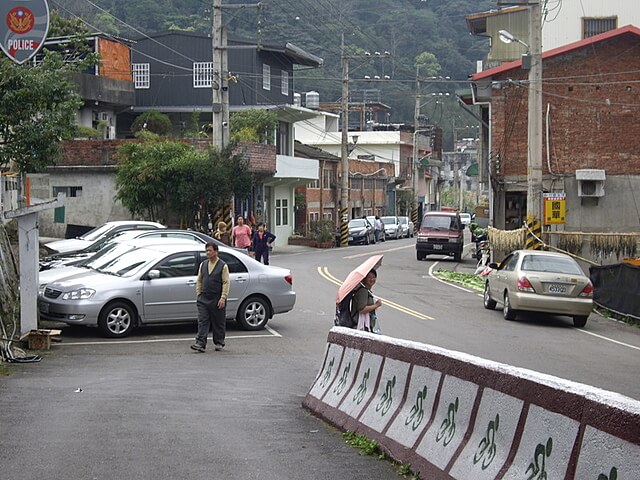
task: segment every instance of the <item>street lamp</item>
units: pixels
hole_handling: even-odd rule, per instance
[[[526,52],[521,56],[522,60],[522,68],[525,70],[531,70],[531,63],[530,46],[506,30],[498,30],[499,38],[502,42],[506,44],[510,44],[514,42],[518,43],[526,48]]]

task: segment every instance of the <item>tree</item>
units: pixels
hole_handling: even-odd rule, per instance
[[[158,135],[165,136],[171,132],[172,124],[168,116],[158,111],[150,110],[143,113],[136,118],[132,124],[131,129],[135,134],[144,130],[149,131]]]
[[[75,122],[76,114],[83,102],[67,75],[86,63],[81,61],[73,65],[67,65],[59,54],[52,52],[45,52],[43,61],[37,65],[30,64],[18,65],[4,57],[0,58],[0,133],[0,166],[4,167],[13,162],[19,172],[36,172],[54,163],[60,154],[60,141],[72,137],[76,131]]]
[[[248,159],[233,150],[238,148],[233,144],[222,149],[196,150],[187,143],[155,139],[150,139],[143,142],[126,144],[117,151],[122,161],[118,164],[116,178],[116,197],[133,214],[141,214],[152,220],[166,220],[171,216],[176,216],[181,224],[200,229],[204,228],[203,224],[196,225],[196,212],[201,211],[209,211],[229,201],[233,195],[244,198],[250,193],[254,181],[248,170]],[[206,216],[201,216],[201,222],[206,220]]]
[[[277,114],[271,111],[258,109],[249,110],[233,113],[230,118],[230,130],[232,141],[252,141],[262,143],[270,143],[273,141],[275,130],[278,124]]]
[[[129,142],[118,149],[118,155],[121,160],[117,167],[116,178],[116,197],[134,215],[142,215],[153,221],[167,218],[169,211],[169,199],[171,190],[176,187],[173,183],[175,179],[172,165],[183,157],[191,154],[193,148],[189,145],[181,142],[169,141],[149,140],[138,143]]]

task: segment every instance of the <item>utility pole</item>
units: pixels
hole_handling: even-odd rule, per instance
[[[344,35],[342,32],[341,43],[342,76],[341,123],[341,162],[342,170],[341,193],[340,218],[340,246],[348,246],[348,218],[349,185],[348,134],[349,112],[349,60],[345,50]]]
[[[529,43],[531,59],[531,67],[529,73],[528,111],[528,142],[527,173],[528,182],[527,201],[527,223],[535,235],[541,238],[542,182],[542,63],[541,6],[539,0],[529,4]],[[527,248],[540,248],[539,242],[527,239]]]
[[[212,19],[212,70],[211,74],[212,92],[212,146],[222,149],[228,141],[228,109],[228,100],[227,73],[224,68],[227,62],[226,35],[223,33],[222,14],[222,0],[213,0]]]
[[[412,206],[411,218],[415,225],[417,225],[418,207],[418,184],[417,180],[418,172],[418,168],[417,164],[418,160],[418,150],[417,146],[416,135],[419,130],[420,126],[419,120],[421,107],[421,97],[420,93],[421,89],[420,84],[420,78],[419,73],[420,69],[419,65],[416,65],[416,95],[414,113],[414,133],[413,138],[412,173],[413,207]]]

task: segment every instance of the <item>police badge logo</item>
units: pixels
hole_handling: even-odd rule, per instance
[[[47,34],[49,26],[49,9],[46,0],[3,0],[0,4],[0,47],[7,56],[20,65],[32,58],[42,46]]]

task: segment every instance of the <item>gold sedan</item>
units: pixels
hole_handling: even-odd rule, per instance
[[[493,310],[498,303],[502,303],[504,319],[515,320],[518,311],[526,311],[571,316],[575,327],[583,328],[593,307],[593,285],[575,260],[566,254],[544,251],[518,250],[509,254],[499,265],[493,263],[488,266],[494,269],[487,277],[484,289],[484,308]]]

